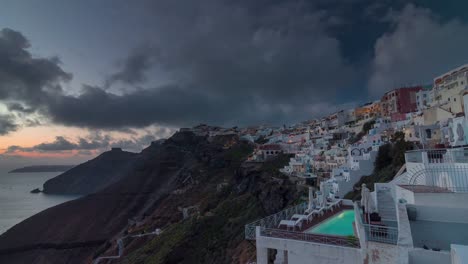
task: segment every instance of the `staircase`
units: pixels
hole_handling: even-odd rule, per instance
[[[395,203],[391,194],[391,190],[390,188],[388,189],[383,189],[377,190],[377,201],[379,215],[381,216],[382,220],[387,220],[396,221],[396,208]]]

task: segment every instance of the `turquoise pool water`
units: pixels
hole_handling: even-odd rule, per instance
[[[353,225],[352,224],[354,220],[355,216],[354,214],[354,210],[345,210],[327,220],[305,231],[308,233],[343,236],[354,235]]]

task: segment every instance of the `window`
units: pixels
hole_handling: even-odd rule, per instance
[[[432,137],[432,134],[430,129],[426,129],[425,133],[426,131],[426,138],[429,139]]]
[[[450,98],[448,98],[449,103],[450,102]]]
[[[454,102],[456,102],[456,98],[454,97],[453,101],[454,99]]]

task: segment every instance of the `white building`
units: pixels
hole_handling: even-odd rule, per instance
[[[406,171],[400,170],[391,183],[375,183],[374,192],[366,195],[364,210],[373,214],[365,214],[359,202],[352,203],[348,200],[335,200],[324,192],[334,193],[338,188],[330,181],[324,191],[318,192],[315,201],[309,191],[309,203],[303,203],[247,225],[245,229],[246,239],[255,241],[257,251],[256,264],[268,264],[269,251],[275,255],[274,264],[301,264],[305,263],[322,264],[328,263],[359,264],[445,264],[468,263],[468,158],[468,149],[448,149],[436,152],[432,151],[413,151],[406,154]],[[346,224],[352,235],[343,235],[343,228]]]
[[[418,111],[423,111],[423,110],[428,108],[432,105],[434,98],[434,94],[432,85],[428,86],[423,86],[423,89],[417,92],[416,93],[416,99],[417,107]]]

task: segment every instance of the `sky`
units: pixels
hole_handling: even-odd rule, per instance
[[[261,124],[283,125],[310,119],[378,99],[387,91],[404,85],[430,84],[435,76],[468,62],[468,1],[463,1],[311,0],[307,1],[249,0],[201,0],[197,1],[163,0],[146,1],[102,0],[61,1],[57,0],[29,1],[1,0],[0,17],[0,167],[35,164],[74,164],[87,160],[115,145],[136,153],[154,140],[168,137],[179,128],[204,123],[225,126],[245,126]]]

